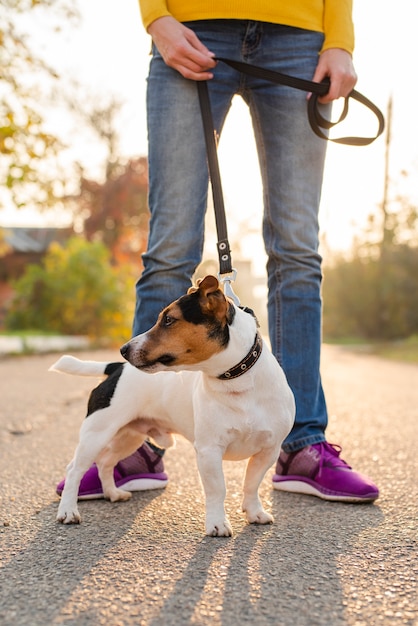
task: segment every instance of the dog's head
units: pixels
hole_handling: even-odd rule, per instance
[[[215,276],[208,276],[197,283],[197,288],[190,288],[186,294],[165,308],[160,314],[155,325],[147,332],[132,339],[121,348],[121,354],[133,365],[139,369],[151,372],[169,369],[186,369],[206,360],[215,354],[225,349],[229,341],[229,326],[234,319],[235,307],[224,295]]]

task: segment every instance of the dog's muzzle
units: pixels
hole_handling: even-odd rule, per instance
[[[121,355],[132,365],[138,369],[147,370],[153,369],[160,365],[168,367],[173,364],[176,360],[175,356],[169,353],[164,353],[151,361],[148,358],[147,352],[140,348],[133,346],[130,340],[120,348]]]

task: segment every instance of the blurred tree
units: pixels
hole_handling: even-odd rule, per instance
[[[418,209],[405,200],[398,199],[398,205],[395,210],[388,211],[385,217],[384,236],[376,237],[376,226],[373,220],[370,221],[365,244],[355,240],[350,259],[339,255],[330,266],[324,269],[325,278],[323,287],[324,307],[324,337],[335,339],[355,337],[371,340],[403,339],[418,333],[418,277],[416,269],[418,265]]]
[[[146,157],[133,158],[127,161],[120,158],[119,143],[119,136],[116,130],[116,122],[122,104],[113,98],[102,100],[101,106],[94,103],[92,98],[78,98],[68,101],[72,111],[97,138],[104,148],[103,182],[92,180],[85,175],[82,165],[79,165],[79,174],[78,191],[65,199],[66,203],[71,207],[77,232],[83,233],[89,241],[101,241],[111,250],[113,263],[131,262],[135,264],[137,274],[141,253],[145,250],[148,231],[149,212],[147,199],[148,189],[148,163]]]
[[[32,49],[25,24],[28,25],[28,15],[35,17],[40,13],[44,13],[45,23],[51,23],[51,29],[58,31],[61,24],[67,26],[69,22],[77,19],[77,13],[71,0],[2,0],[0,18],[0,150],[2,156],[0,164],[0,183],[9,191],[16,206],[22,206],[28,203],[42,207],[52,204],[55,198],[55,177],[50,177],[45,169],[39,166],[48,158],[55,155],[60,147],[60,141],[46,131],[41,106],[41,95],[47,79],[57,79],[57,73]]]
[[[133,280],[125,268],[112,268],[107,248],[100,242],[90,243],[80,238],[75,237],[69,240],[65,248],[56,244],[52,244],[41,265],[29,265],[24,275],[14,283],[15,296],[6,319],[6,329],[34,329],[72,335],[87,335],[92,338],[120,343],[131,336],[131,323],[133,315]]]
[[[60,139],[46,132],[43,117],[49,109],[41,95],[58,78],[55,72],[32,48],[30,35],[33,19],[42,16],[48,30],[59,32],[70,23],[77,23],[79,16],[75,9],[75,0],[3,0],[0,16],[0,127],[0,184],[9,191],[16,207],[28,204],[42,208],[63,203],[73,216],[77,232],[83,233],[89,241],[101,241],[111,249],[113,262],[137,261],[145,247],[148,228],[147,185],[147,162],[145,158],[126,160],[120,159],[119,140],[115,125],[122,106],[112,95],[98,97],[79,85],[70,76],[66,78],[65,89],[60,85],[58,95],[60,103],[64,104],[71,118],[103,148],[103,182],[86,175],[82,163],[73,163],[61,181],[57,175],[58,160],[55,168],[49,167],[52,157],[57,157],[64,148]],[[70,195],[64,190],[71,179],[71,186],[78,185],[78,191]]]
[[[140,254],[145,250],[148,230],[149,213],[147,200],[148,180],[148,173],[147,160],[144,156],[130,161],[125,165],[118,165],[113,167],[104,183],[99,183],[82,177],[80,181],[80,191],[75,204],[75,213],[83,219],[83,232],[88,241],[102,241],[111,251],[113,261],[117,263],[133,262],[138,267]]]
[[[10,247],[6,240],[4,229],[0,227],[0,258],[4,255],[5,255],[10,251]]]
[[[392,101],[389,97],[386,122],[384,185],[378,217],[370,216],[362,241],[354,240],[351,258],[337,257],[331,267],[326,268],[323,290],[324,302],[324,337],[338,339],[352,337],[375,340],[403,339],[418,333],[418,276],[416,270],[418,263],[418,209],[407,199],[401,196],[391,201],[390,192],[390,164]]]

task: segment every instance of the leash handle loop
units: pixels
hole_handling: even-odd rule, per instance
[[[385,123],[383,115],[379,108],[362,94],[353,89],[345,99],[344,108],[339,119],[334,123],[327,120],[320,114],[319,110],[318,95],[313,92],[308,102],[308,118],[313,132],[322,139],[327,139],[335,143],[354,146],[364,146],[369,145],[383,133]],[[350,97],[367,107],[376,115],[378,122],[378,129],[374,137],[349,137],[335,138],[331,139],[323,133],[321,129],[328,129],[333,127],[345,118],[348,112]]]
[[[345,99],[343,111],[337,121],[333,122],[324,118],[319,111],[319,106],[318,97],[325,95],[329,89],[329,78],[320,83],[287,75],[271,70],[243,62],[216,56],[215,60],[220,61],[240,72],[255,77],[267,80],[274,83],[284,85],[311,93],[308,103],[308,119],[314,133],[321,138],[332,142],[346,145],[359,146],[369,145],[383,133],[384,127],[384,116],[378,107],[361,93],[353,89]],[[371,110],[378,120],[378,129],[375,137],[353,137],[329,138],[321,129],[328,130],[342,121],[347,116],[350,97]]]

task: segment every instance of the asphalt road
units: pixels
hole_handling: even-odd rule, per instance
[[[82,525],[65,527],[55,522],[58,500],[53,489],[71,458],[85,411],[87,395],[96,381],[46,372],[55,355],[5,358],[0,361],[0,622],[1,626],[96,626],[167,626],[171,625],[256,626],[358,626],[418,624],[418,561],[417,538],[418,500],[418,366],[390,362],[326,345],[323,358],[323,375],[330,413],[329,440],[343,445],[343,458],[378,482],[382,495],[374,505],[327,503],[315,498],[275,492],[271,489],[271,470],[262,485],[262,498],[275,517],[275,524],[261,527],[247,525],[239,508],[243,463],[225,464],[228,487],[227,505],[235,535],[231,538],[204,537],[203,502],[192,445],[183,441],[165,455],[170,482],[164,491],[136,493],[129,503],[81,502]],[[105,360],[117,357],[117,352],[82,353],[82,355]]]

